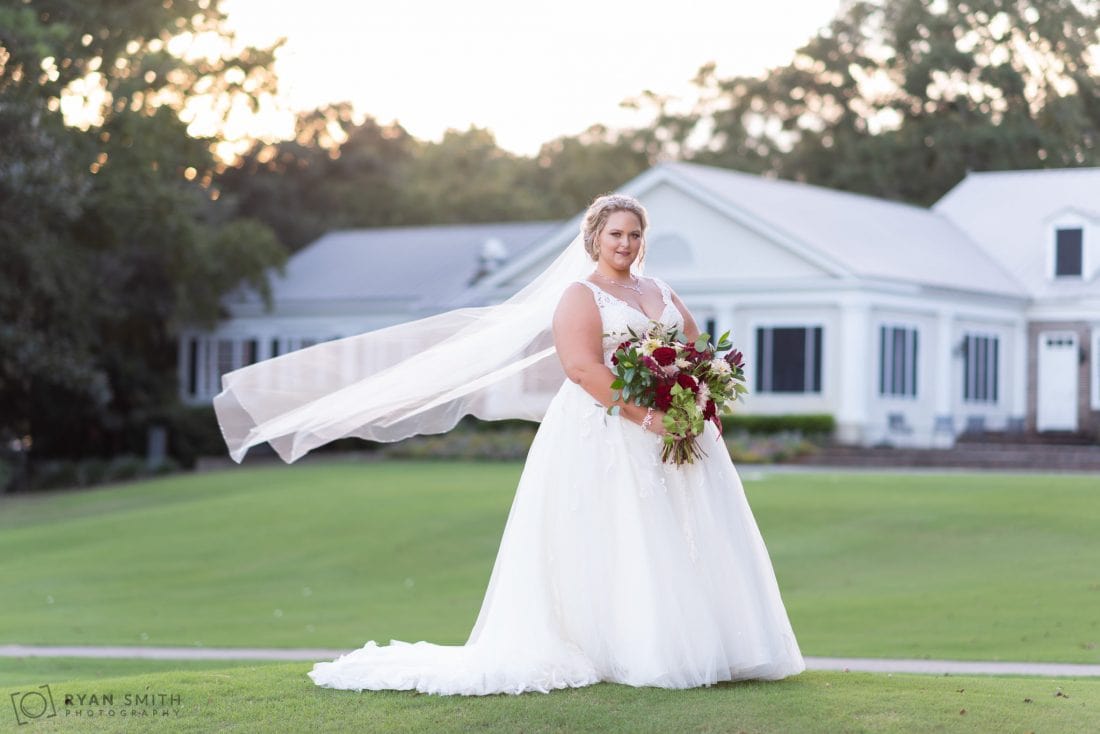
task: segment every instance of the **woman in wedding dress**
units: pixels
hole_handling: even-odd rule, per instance
[[[465,645],[374,641],[331,662],[317,663],[309,675],[318,686],[350,690],[414,690],[431,694],[479,695],[551,690],[610,681],[639,687],[688,688],[741,679],[780,679],[804,671],[804,663],[786,613],[766,549],[744,495],[742,484],[716,429],[709,421],[699,442],[706,455],[682,466],[660,462],[662,413],[612,401],[610,357],[628,327],[640,331],[652,320],[680,329],[690,341],[699,333],[693,318],[675,293],[660,279],[634,277],[631,268],[643,252],[648,214],[635,198],[614,193],[595,200],[583,220],[584,247],[594,265],[590,275],[565,287],[553,317],[553,344],[567,378],[545,412],[522,473],[479,614]],[[619,405],[618,415],[607,415],[612,403]]]

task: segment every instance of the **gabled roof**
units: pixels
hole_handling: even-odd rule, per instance
[[[933,206],[934,211],[952,221],[1001,262],[1036,298],[1067,297],[1089,294],[1100,295],[1100,278],[1089,281],[1049,280],[1046,275],[1051,219],[1063,214],[1075,214],[1085,221],[1097,222],[1100,203],[1100,167],[971,173]]]
[[[883,199],[697,164],[676,162],[661,164],[673,176],[716,195],[735,217],[740,212],[766,223],[771,228],[857,276],[1021,297],[1027,295],[1022,285],[953,222],[928,209]]]
[[[497,241],[487,246],[490,252],[499,252],[502,243],[506,263],[520,257],[547,233],[559,225],[556,220],[526,222],[390,227],[331,231],[292,256],[287,263],[284,275],[271,278],[274,303],[310,301],[375,301],[402,302],[405,307],[432,309],[465,291],[478,271],[486,242]]]
[[[862,277],[1027,299],[1025,287],[953,222],[930,210],[906,204],[791,181],[772,179],[722,168],[679,162],[658,164],[617,189],[646,201],[646,193],[665,181],[708,204],[838,278]],[[509,284],[514,288],[533,268],[550,261],[569,242],[584,213],[580,214],[522,257],[485,279],[484,288]]]

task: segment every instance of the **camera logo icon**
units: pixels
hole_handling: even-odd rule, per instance
[[[34,720],[53,717],[57,715],[49,685],[45,684],[36,689],[28,691],[18,691],[10,694],[17,721],[20,726]]]

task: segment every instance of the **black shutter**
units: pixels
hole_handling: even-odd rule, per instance
[[[764,375],[766,366],[771,360],[764,354],[765,340],[765,328],[756,328],[756,358],[757,362],[755,371],[756,373],[756,392],[764,392],[765,379]]]

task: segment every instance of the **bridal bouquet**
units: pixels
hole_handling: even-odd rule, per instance
[[[732,349],[728,331],[719,338],[716,346],[709,342],[710,335],[703,333],[692,343],[682,341],[676,329],[653,321],[641,335],[628,329],[629,338],[620,343],[611,358],[615,379],[612,384],[614,399],[664,411],[664,442],[661,453],[662,461],[679,465],[692,462],[703,454],[695,439],[702,434],[706,420],[712,420],[721,432],[722,427],[718,412],[731,412],[734,400],[739,400],[746,391],[742,352]],[[618,413],[618,406],[611,406],[609,413]]]

